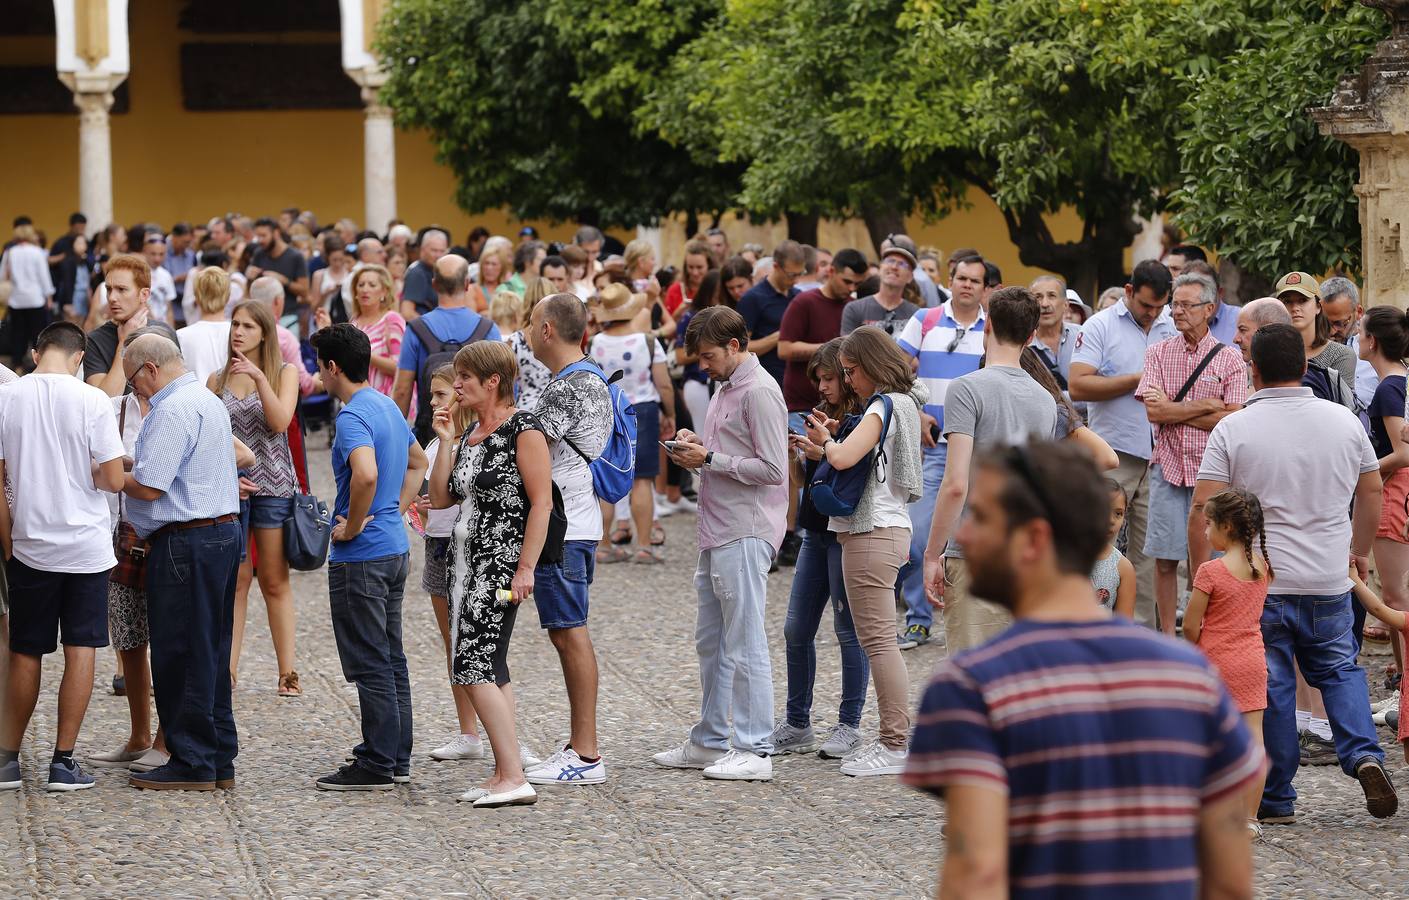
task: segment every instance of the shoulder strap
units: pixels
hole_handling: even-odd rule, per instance
[[[927,309],[922,321],[921,334],[921,340],[923,343],[924,338],[933,328],[937,326],[944,313],[943,306]]]
[[[479,322],[466,343],[474,343],[485,339],[488,335],[494,323],[491,319],[486,316],[482,316]]]
[[[1181,402],[1192,388],[1198,378],[1216,355],[1226,347],[1223,343],[1217,343],[1209,350],[1196,367],[1173,399],[1173,402]]]
[[[410,327],[423,345],[427,357],[443,350],[443,344],[431,331],[419,316],[410,323]]]

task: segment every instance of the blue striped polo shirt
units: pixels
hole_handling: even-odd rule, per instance
[[[941,307],[922,309],[915,313],[896,337],[898,345],[911,357],[918,357],[917,378],[929,388],[929,399],[923,410],[938,421],[940,433],[944,434],[944,402],[949,384],[958,377],[978,370],[984,351],[985,311],[980,307],[975,323],[967,327],[960,324],[952,315],[952,301],[946,301]],[[925,328],[927,317],[932,327]]]
[[[1119,618],[1090,622],[1019,622],[993,640],[941,663],[920,702],[903,782],[938,794],[955,784],[988,788],[1008,796],[1010,897],[1018,898],[1194,898],[1198,882],[1197,825],[1201,808],[1243,791],[1260,772],[1264,760],[1215,670],[1196,649]]]

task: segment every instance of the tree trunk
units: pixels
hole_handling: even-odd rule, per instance
[[[697,212],[692,209],[686,212],[685,227],[684,226],[685,236],[687,242],[693,239],[699,231],[699,221]]]
[[[898,204],[890,204],[882,207],[866,206],[862,211],[862,218],[866,225],[873,246],[873,250],[878,256],[882,244],[886,237],[892,234],[905,233],[904,214]]]
[[[1094,306],[1102,289],[1125,284],[1124,252],[1139,231],[1136,221],[1128,209],[1116,210],[1105,216],[1085,221],[1081,241],[1056,243],[1039,209],[1030,208],[1017,211],[1003,210],[1010,238],[1019,250],[1019,258],[1022,263],[1057,273],[1089,305]]]
[[[799,243],[816,247],[819,222],[819,216],[815,214],[794,213],[790,212],[786,214],[788,237]]]
[[[1227,257],[1220,259],[1218,269],[1218,278],[1223,297],[1228,302],[1238,305],[1244,305],[1255,299],[1271,295],[1274,284],[1263,277],[1244,269]]]

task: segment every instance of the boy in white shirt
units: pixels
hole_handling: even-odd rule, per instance
[[[92,690],[95,648],[107,645],[107,577],[115,562],[107,501],[102,492],[116,492],[124,485],[123,449],[110,399],[98,388],[84,384],[78,377],[87,340],[78,326],[62,321],[46,327],[37,339],[32,373],[0,391],[0,484],[8,474],[14,495],[0,503],[0,546],[6,559],[10,606],[10,654],[6,692],[0,700],[0,790],[17,790],[21,783],[18,749],[38,698],[42,657],[56,650],[61,633],[66,664],[59,694],[58,725],[47,790],[72,791],[94,786],[94,779],[81,770],[71,757]]]

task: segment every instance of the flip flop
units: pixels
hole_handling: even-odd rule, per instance
[[[606,564],[624,562],[630,558],[629,554],[624,548],[613,546],[609,548],[605,547],[600,547],[596,552],[596,560],[597,564]]]

